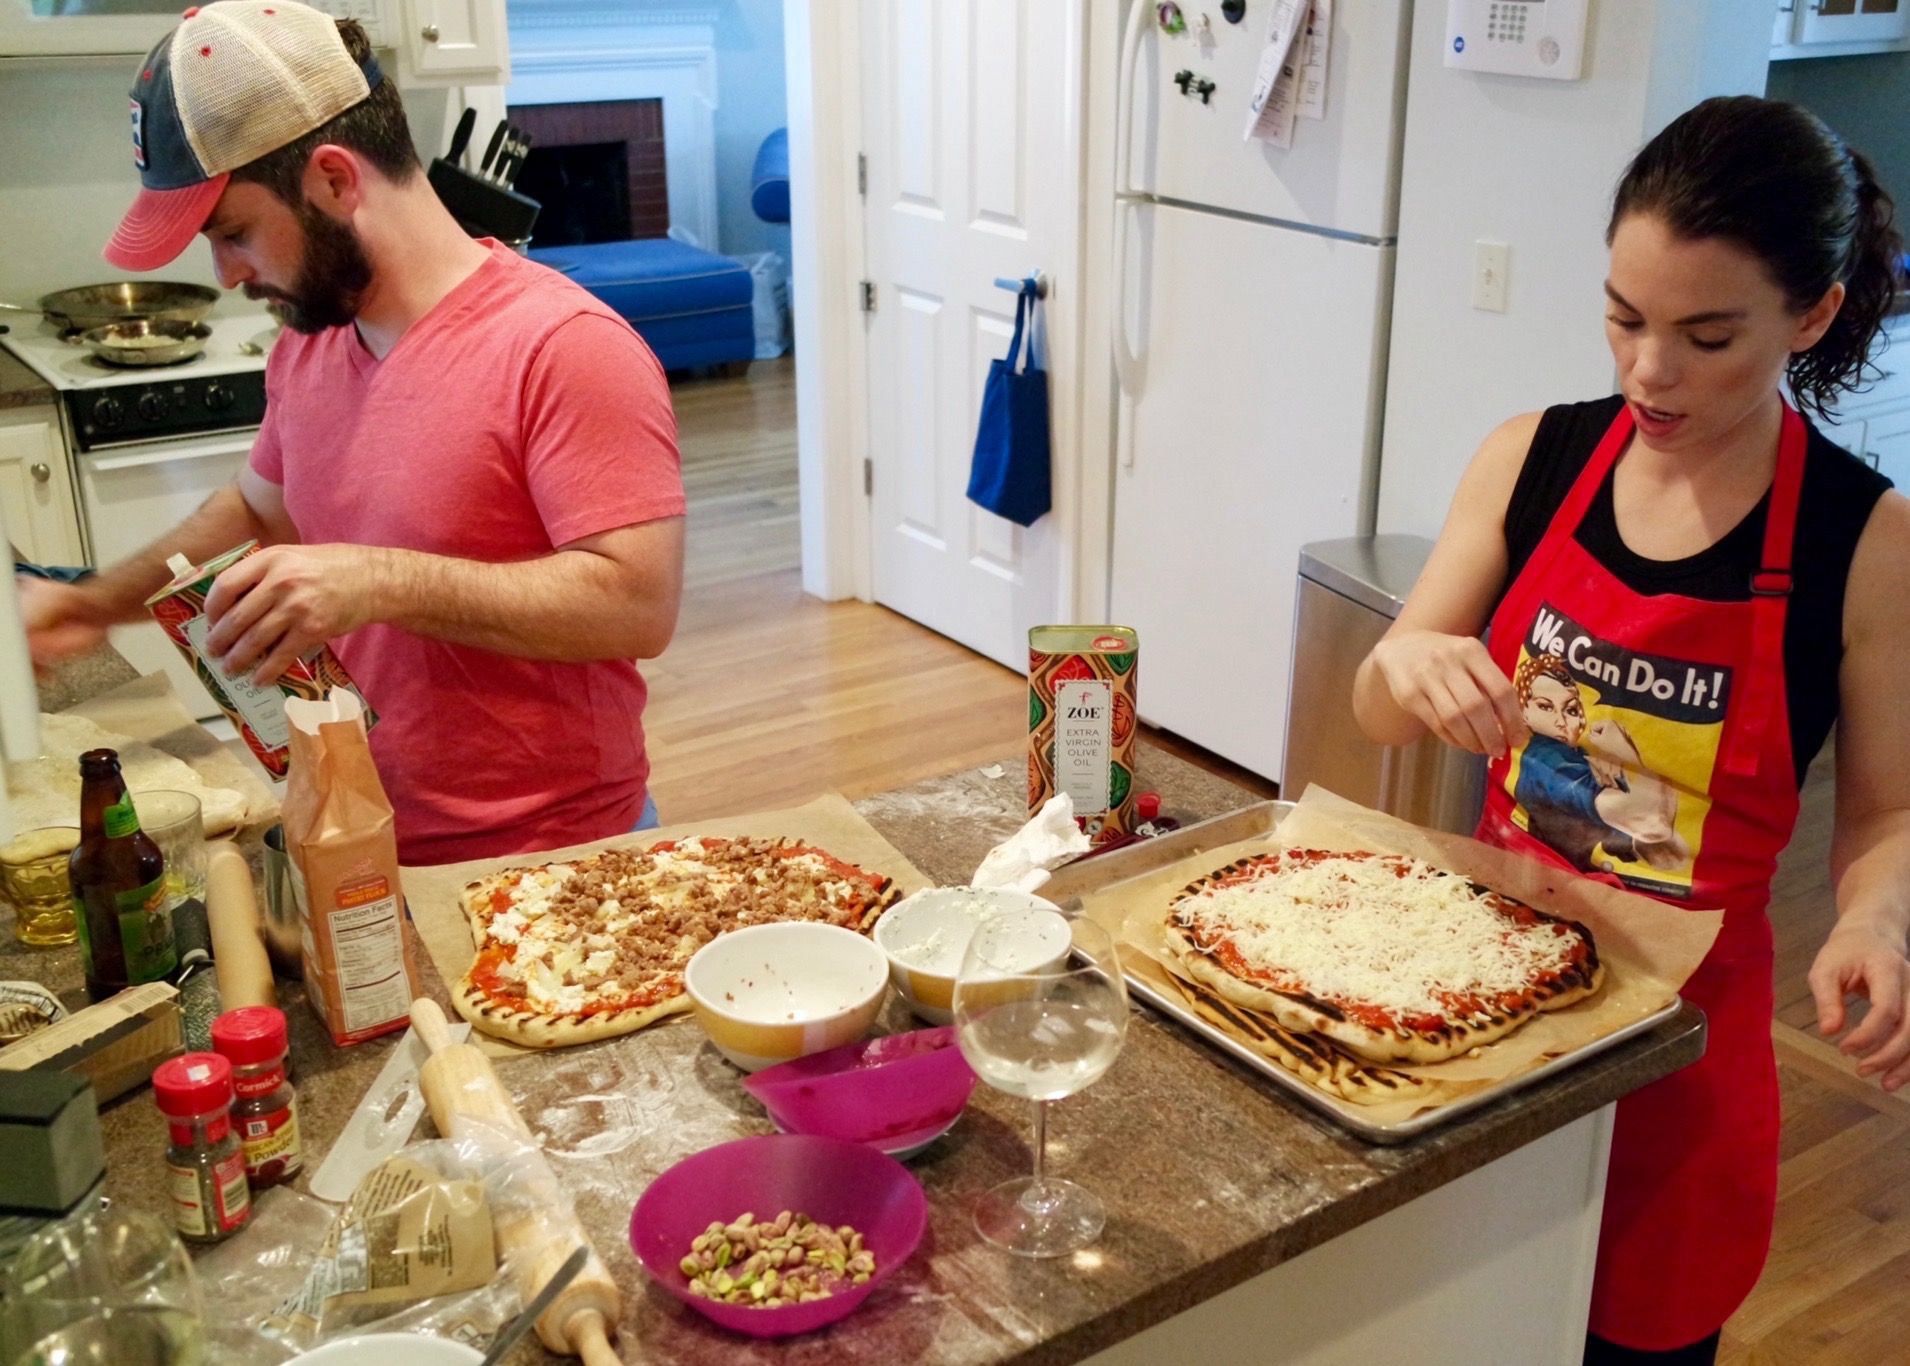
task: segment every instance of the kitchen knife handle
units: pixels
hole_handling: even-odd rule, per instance
[[[480,165],[480,174],[488,173],[505,138],[508,121],[501,120],[494,131]]]
[[[476,120],[476,111],[474,107],[466,106],[457,124],[446,160],[453,163],[460,161],[468,146]]]

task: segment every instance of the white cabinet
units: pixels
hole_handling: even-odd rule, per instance
[[[510,78],[508,42],[504,0],[398,0],[402,11],[399,47],[404,55],[408,81],[413,84],[506,84]]]
[[[41,564],[74,566],[86,563],[68,463],[55,407],[0,411],[0,516],[7,540],[28,560]]]
[[[1910,0],[1777,0],[1772,37],[1772,59],[1777,60],[1830,56],[1848,56],[1910,49]]]
[[[1801,45],[1853,42],[1891,42],[1910,35],[1910,0],[1796,0],[1798,12],[1795,41]]]
[[[1863,458],[1896,484],[1900,491],[1910,492],[1910,404],[1891,411],[1874,414],[1866,419]]]

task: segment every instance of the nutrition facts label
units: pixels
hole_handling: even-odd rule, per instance
[[[409,990],[405,969],[399,897],[394,894],[331,912],[329,920],[342,991],[346,1032],[371,1028],[404,1015],[410,1007]]]

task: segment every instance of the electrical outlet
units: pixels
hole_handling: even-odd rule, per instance
[[[1509,244],[1478,239],[1475,244],[1471,291],[1471,306],[1476,309],[1504,313],[1507,307],[1509,260]]]

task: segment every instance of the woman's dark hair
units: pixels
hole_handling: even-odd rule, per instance
[[[1894,203],[1878,183],[1870,163],[1812,113],[1791,104],[1748,96],[1710,98],[1675,119],[1637,154],[1618,184],[1606,238],[1609,246],[1622,219],[1640,213],[1658,217],[1674,235],[1689,240],[1726,238],[1754,254],[1800,313],[1817,303],[1834,282],[1843,281],[1846,293],[1841,309],[1821,340],[1789,361],[1788,376],[1796,401],[1822,418],[1839,393],[1862,385],[1872,344],[1904,281],[1903,242],[1894,223]]]
[[[339,145],[361,154],[389,179],[402,183],[421,170],[402,104],[394,82],[387,76],[362,100],[319,127],[233,171],[232,180],[260,184],[295,209],[304,204],[303,177],[312,153],[325,144]],[[371,42],[360,24],[353,20],[338,20],[337,26],[351,59],[362,64],[371,51]]]

